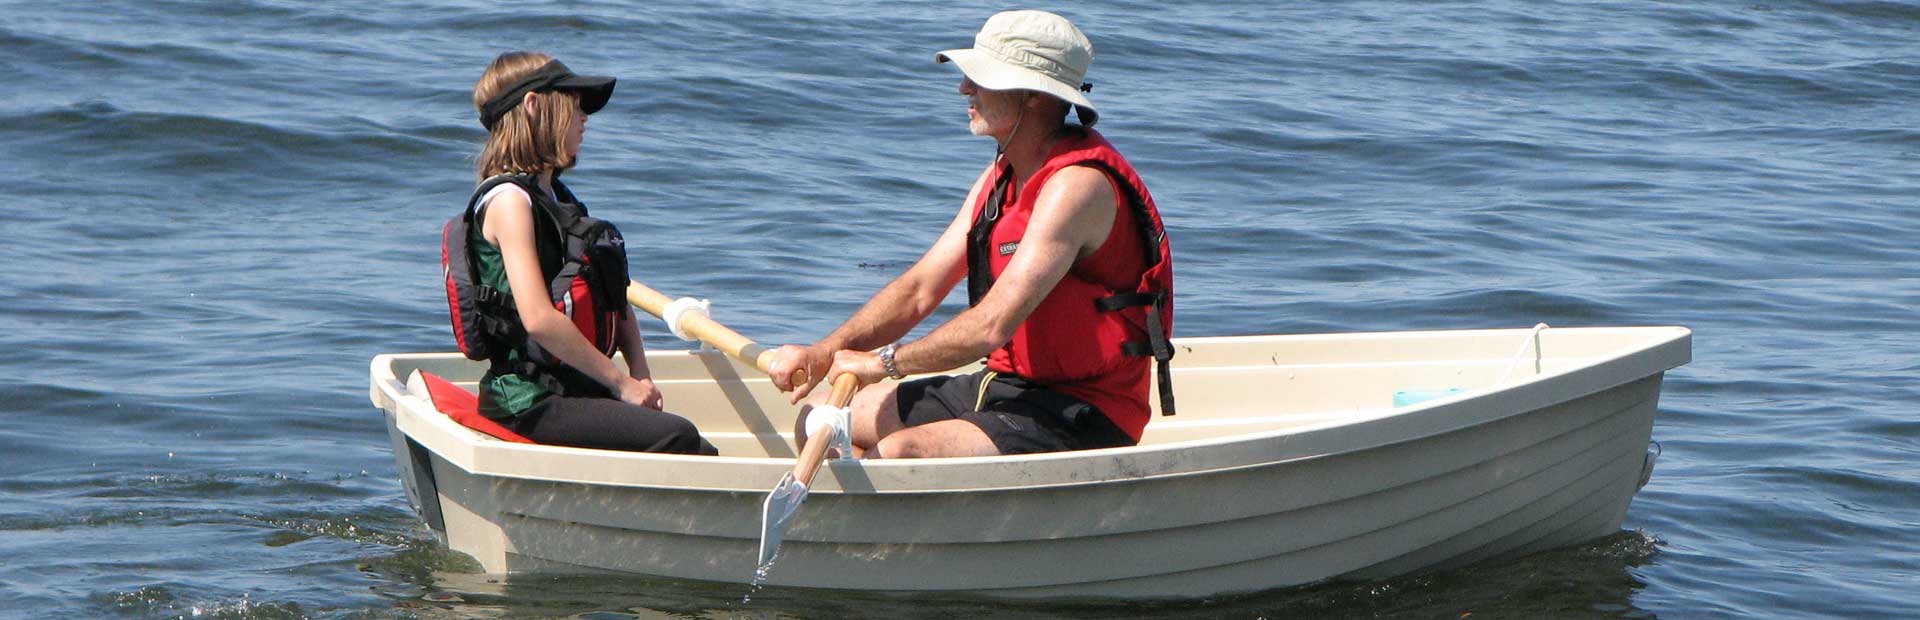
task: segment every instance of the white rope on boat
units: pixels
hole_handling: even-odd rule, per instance
[[[709,318],[711,302],[705,299],[696,299],[689,297],[681,297],[668,304],[662,311],[662,318],[667,324],[671,333],[685,341],[699,341],[697,337],[690,335],[683,329],[682,319],[690,312]]]
[[[1494,385],[1495,387],[1505,384],[1530,346],[1534,352],[1534,372],[1537,376],[1541,371],[1542,354],[1539,339],[1541,333],[1550,327],[1545,323],[1540,323],[1535,325],[1521,344],[1520,349],[1516,351],[1506,369]]]

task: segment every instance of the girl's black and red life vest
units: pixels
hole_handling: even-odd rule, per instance
[[[626,317],[625,294],[629,276],[623,236],[611,223],[588,216],[587,210],[559,180],[552,180],[553,196],[542,189],[532,174],[505,174],[488,178],[476,188],[463,214],[450,220],[443,231],[443,262],[453,332],[463,353],[472,360],[492,360],[494,372],[511,372],[527,377],[556,395],[610,395],[598,382],[565,365],[532,340],[521,323],[512,294],[490,285],[482,275],[475,245],[486,242],[479,235],[486,210],[478,202],[499,184],[512,183],[525,190],[532,203],[536,252],[548,284],[549,299],[599,351],[610,356],[615,352],[619,322]]]
[[[986,366],[993,371],[1018,375],[1094,405],[1137,441],[1149,419],[1149,358],[1157,362],[1162,415],[1175,414],[1168,362],[1172,358],[1173,278],[1171,253],[1160,216],[1151,195],[1130,164],[1101,135],[1091,129],[1068,128],[1075,133],[1055,144],[1046,160],[1011,200],[1006,196],[1014,174],[1010,164],[1001,161],[988,175],[985,191],[974,206],[974,222],[968,236],[969,304],[977,305],[1016,253],[1043,187],[1054,173],[1069,166],[1091,166],[1102,170],[1116,187],[1119,201],[1112,231],[1096,253],[1078,260],[1018,328],[1010,341],[989,355]]]

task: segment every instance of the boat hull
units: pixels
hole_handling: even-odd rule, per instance
[[[1182,414],[1155,420],[1143,445],[1125,449],[1014,457],[830,463],[789,530],[769,582],[784,586],[881,591],[949,591],[1016,597],[1182,598],[1261,590],[1334,578],[1378,578],[1567,546],[1616,532],[1649,464],[1647,453],[1663,371],[1687,361],[1691,337],[1681,328],[1604,328],[1653,331],[1584,334],[1592,347],[1574,348],[1579,330],[1548,330],[1534,346],[1566,357],[1534,356],[1539,370],[1491,389],[1526,331],[1420,332],[1409,340],[1322,342],[1306,336],[1179,340],[1185,364],[1175,367]],[[792,421],[770,388],[708,352],[662,352],[649,359],[673,404],[681,395],[706,406],[695,420],[722,438],[723,458],[631,454],[512,444],[480,437],[446,420],[405,389],[401,374],[416,367],[471,380],[464,361],[441,356],[385,356],[375,361],[375,401],[385,409],[411,502],[450,547],[474,556],[489,573],[610,571],[738,583],[754,574],[760,502],[792,460],[776,429]],[[1466,384],[1467,392],[1407,407],[1379,407],[1382,392],[1340,401],[1338,383],[1376,381],[1385,374],[1405,385]],[[1352,349],[1396,350],[1396,345],[1432,351],[1352,363]]]

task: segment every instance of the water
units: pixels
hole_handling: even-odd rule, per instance
[[[366,401],[366,362],[377,352],[451,349],[437,280],[437,232],[473,182],[466,170],[481,135],[466,99],[485,61],[504,48],[538,48],[622,81],[611,106],[593,118],[574,188],[632,239],[639,278],[663,291],[714,298],[720,320],[766,343],[821,335],[917,255],[947,221],[992,146],[967,135],[953,69],[932,64],[932,51],[964,45],[993,6],[934,2],[662,6],[649,3],[237,2],[9,3],[0,33],[0,163],[10,180],[0,261],[0,376],[0,617],[189,618],[693,617],[702,618],[1354,618],[1912,618],[1920,583],[1920,357],[1920,6],[1862,1],[1306,3],[1130,2],[1062,6],[1094,39],[1101,126],[1141,170],[1165,210],[1179,265],[1181,335],[1677,323],[1695,329],[1695,362],[1669,374],[1654,435],[1666,452],[1618,536],[1520,561],[1374,583],[1334,584],[1223,599],[1137,606],[1085,601],[1042,604],[764,589],[642,579],[536,579],[498,584],[432,542],[404,503],[378,413]],[[652,347],[683,347],[649,322]]]

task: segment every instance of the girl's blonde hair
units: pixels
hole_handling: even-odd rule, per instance
[[[574,165],[573,158],[567,153],[565,142],[578,109],[578,94],[556,91],[534,93],[534,113],[530,115],[525,106],[516,106],[496,123],[478,157],[477,174],[480,179],[511,172],[534,173],[552,171],[557,175]],[[546,53],[522,51],[504,53],[492,61],[476,85],[472,96],[477,111],[495,96],[554,59]]]

